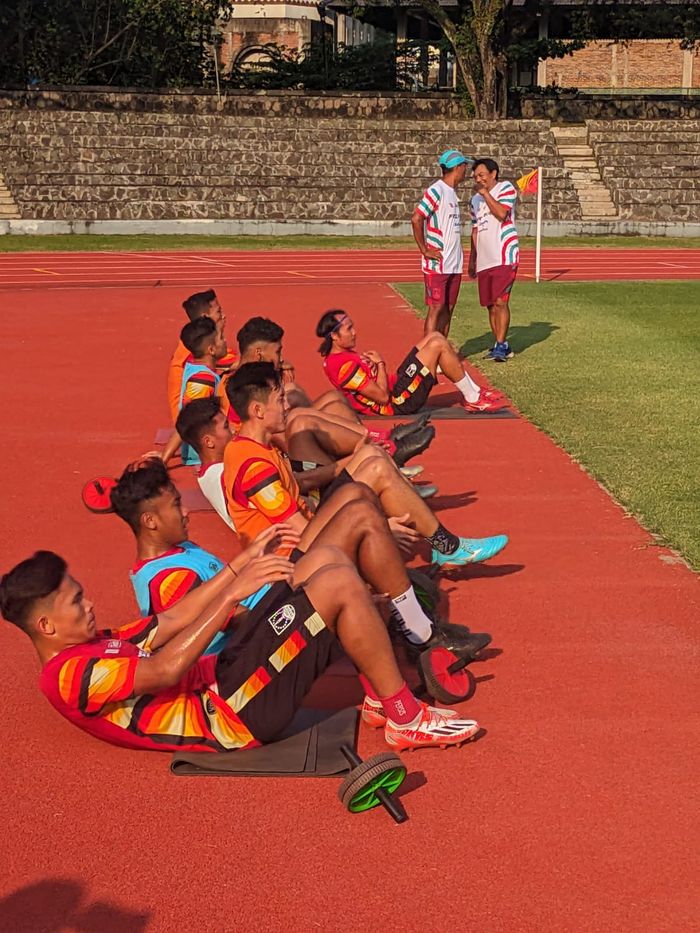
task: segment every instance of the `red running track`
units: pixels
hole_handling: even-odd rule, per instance
[[[214,281],[220,285],[295,284],[353,284],[420,280],[421,276],[416,250],[354,250],[294,251],[273,250],[269,251],[219,251],[44,253],[0,254],[0,290],[41,286],[50,288],[114,286],[202,286]],[[542,280],[596,280],[700,279],[700,249],[664,249],[544,248],[542,256]],[[519,276],[534,279],[534,254],[532,250],[523,250]]]
[[[695,929],[698,910],[694,856],[698,840],[695,776],[698,772],[696,653],[700,594],[697,578],[648,535],[554,444],[525,420],[520,420],[439,422],[437,439],[422,462],[442,491],[435,504],[448,526],[477,535],[507,529],[510,547],[488,565],[472,567],[446,581],[450,619],[491,631],[500,653],[477,665],[478,691],[464,709],[488,730],[483,740],[462,749],[405,756],[411,773],[403,799],[411,820],[396,827],[382,811],[350,817],[335,798],[337,780],[172,778],[166,756],[104,746],[57,717],[37,691],[38,664],[24,635],[1,623],[3,753],[0,759],[0,830],[3,841],[0,928],[14,933],[238,931],[252,933],[473,931],[477,933],[667,933]],[[165,366],[183,320],[180,305],[191,284],[178,290],[131,289],[25,291],[0,318],[4,456],[0,503],[3,569],[40,546],[62,551],[93,598],[101,623],[127,619],[136,611],[126,572],[134,557],[130,532],[113,516],[93,516],[80,505],[80,489],[86,478],[119,470],[133,455],[150,447],[154,428],[165,422]],[[410,309],[386,285],[219,286],[231,336],[248,313],[267,313],[287,328],[287,354],[313,392],[325,388],[311,330],[320,312],[337,303],[351,311],[360,331],[395,361],[421,327]],[[224,556],[236,546],[215,514],[193,514],[191,537]],[[337,673],[320,686],[315,701],[345,703],[359,698],[355,679]],[[364,756],[383,749],[381,736],[362,728],[359,745]],[[180,468],[174,475],[181,486],[193,486],[193,478]]]

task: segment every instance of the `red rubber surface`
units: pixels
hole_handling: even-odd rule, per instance
[[[501,654],[471,666],[481,681],[463,712],[486,728],[486,737],[459,750],[418,752],[405,758],[410,773],[400,793],[411,820],[398,827],[380,810],[351,818],[336,801],[337,780],[171,778],[166,754],[132,752],[103,745],[61,720],[37,691],[38,664],[26,638],[11,625],[0,625],[0,702],[3,713],[0,812],[4,866],[0,906],[0,929],[38,933],[49,930],[140,931],[415,931],[675,931],[692,929],[697,917],[693,857],[698,839],[693,777],[698,771],[696,632],[700,595],[697,578],[647,534],[541,432],[520,420],[443,421],[423,462],[441,494],[432,501],[449,527],[472,536],[507,531],[512,543],[492,563],[454,572],[448,582],[451,619],[492,633]],[[126,572],[134,557],[131,533],[115,516],[93,516],[79,503],[82,484],[93,475],[117,474],[130,459],[151,447],[154,427],[166,423],[165,370],[183,318],[180,303],[199,280],[177,289],[34,290],[17,297],[1,316],[4,458],[0,503],[3,569],[42,546],[63,553],[95,602],[99,622],[127,620],[136,610]],[[201,281],[216,287],[227,314],[229,337],[252,312],[266,313],[288,328],[286,354],[311,390],[325,389],[312,328],[323,309],[346,306],[366,339],[396,363],[420,325],[394,292],[382,285],[228,288],[213,267]],[[213,513],[191,517],[192,538],[224,556],[235,551],[229,532]],[[355,678],[335,675],[320,684],[310,701],[341,704],[360,698]],[[362,728],[359,749],[364,757],[386,749],[381,734]],[[187,489],[195,482],[182,467],[174,476]]]
[[[421,280],[420,267],[415,250],[303,251],[274,251],[149,252],[25,253],[0,255],[0,288],[22,288],[35,285],[54,288],[123,285],[204,287],[214,281],[220,286],[247,286],[261,284],[284,284],[289,285],[374,283]],[[542,280],[700,279],[700,249],[595,249],[544,247],[542,254]],[[522,252],[519,278],[534,279],[534,250]]]

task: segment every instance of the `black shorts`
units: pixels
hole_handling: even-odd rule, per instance
[[[277,583],[237,627],[235,620],[227,642],[217,660],[216,677],[219,694],[225,699],[257,740],[264,743],[272,740],[290,723],[312,685],[331,663],[343,654],[339,643],[314,608],[303,589],[292,590],[286,583]]]
[[[395,415],[407,415],[416,413],[425,405],[432,390],[436,383],[436,379],[429,369],[417,356],[417,348],[413,347],[408,355],[397,369],[397,380],[391,391],[392,393],[391,401]]]

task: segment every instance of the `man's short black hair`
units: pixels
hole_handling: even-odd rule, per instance
[[[127,523],[135,534],[139,531],[139,519],[145,509],[144,504],[160,495],[166,490],[174,487],[164,463],[158,458],[154,457],[130,464],[123,472],[110,494],[111,505],[115,513]]]
[[[226,392],[229,402],[242,422],[247,420],[249,408],[252,401],[267,401],[272,390],[281,388],[281,381],[279,373],[272,363],[266,362],[254,362],[242,365],[226,383]]]
[[[193,447],[199,455],[200,447],[202,436],[211,426],[214,419],[221,411],[220,399],[216,396],[194,400],[182,408],[176,420],[175,428],[183,441]]]
[[[256,343],[276,343],[281,341],[284,335],[283,328],[270,319],[259,317],[253,317],[246,322],[238,332],[237,339],[240,353],[242,354],[252,345]]]
[[[499,166],[497,162],[490,158],[478,158],[471,167],[474,172],[479,165],[483,165],[489,173],[496,172],[496,180],[498,180],[499,174]]]
[[[197,359],[201,358],[216,333],[217,326],[211,318],[207,317],[201,317],[185,325],[182,330],[180,336],[181,341],[190,353]]]
[[[211,305],[217,298],[215,291],[212,289],[193,294],[184,301],[182,306],[191,322],[206,315],[209,310]]]
[[[0,612],[4,618],[29,635],[27,624],[32,610],[38,600],[45,598],[57,590],[65,576],[67,569],[66,561],[54,552],[42,550],[36,552],[33,556],[19,563],[0,579]]]

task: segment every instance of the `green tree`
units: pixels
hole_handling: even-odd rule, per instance
[[[513,0],[458,0],[456,5],[444,6],[437,0],[416,0],[416,5],[425,10],[440,27],[452,47],[460,76],[471,98],[477,117],[491,118],[505,115],[509,65],[515,62],[530,66],[542,58],[566,56],[585,46],[588,41],[600,37],[621,41],[644,37],[680,38],[686,46],[696,44],[700,32],[700,8],[697,1],[670,5],[661,3],[636,3],[632,0],[588,0],[571,9],[568,37],[541,39],[537,36],[537,19],[553,5],[543,0],[522,0],[516,4]]]
[[[213,31],[218,20],[230,12],[230,4],[215,0],[63,0],[3,0],[0,4],[0,83],[6,86],[31,84],[96,85],[155,87],[199,85],[206,81],[213,65],[211,46]]]

